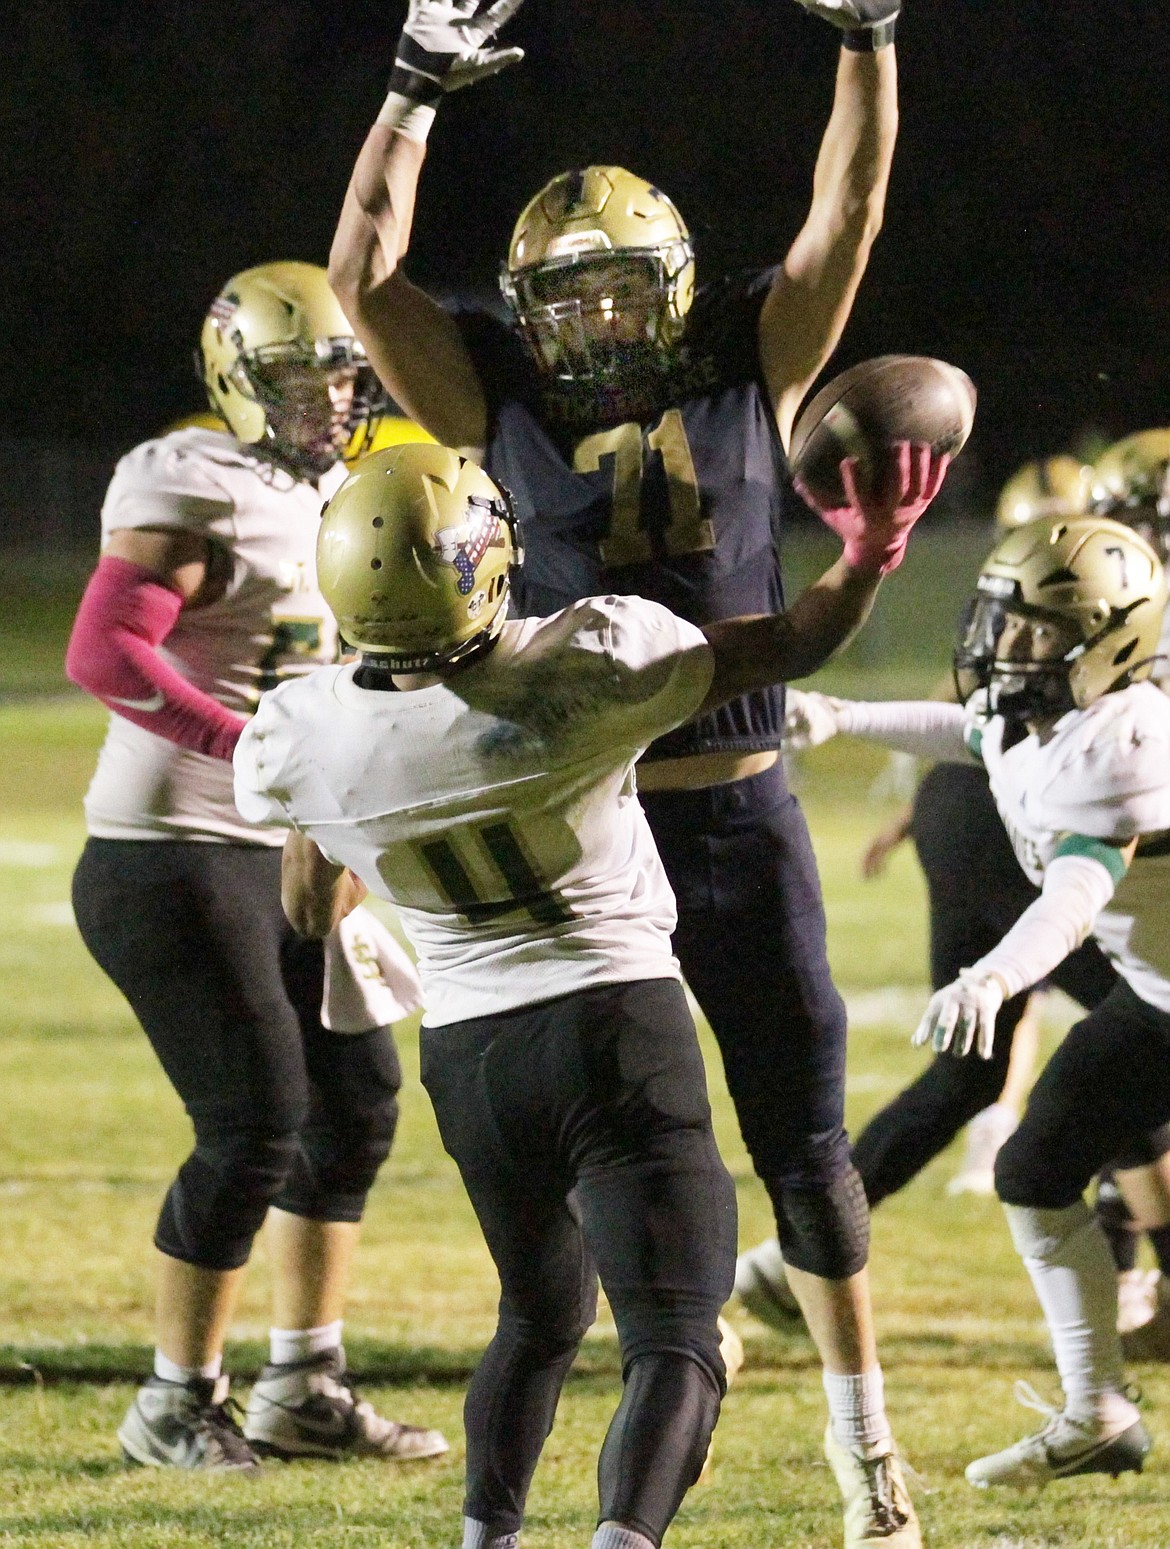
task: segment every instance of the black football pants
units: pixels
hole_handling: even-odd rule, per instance
[[[370,1186],[393,1141],[401,1076],[396,1051],[387,1028],[356,1035],[332,1034],[321,1025],[322,944],[297,937],[280,908],[280,848],[180,841],[130,841],[89,839],[74,875],[73,903],[81,934],[92,955],[129,1001],[195,1127],[195,1145],[164,1200],[155,1239],[162,1253],[202,1267],[227,1271],[244,1263],[270,1204],[313,1220],[359,1221]]]
[[[736,1243],[735,1189],[714,1145],[701,1055],[682,987],[673,978],[607,985],[485,1018],[421,1029],[421,1069],[446,1149],[457,1163],[501,1280],[499,1323],[466,1397],[467,1485],[464,1513],[499,1535],[519,1531],[532,1474],[551,1426],[560,1390],[581,1338],[595,1317],[598,1272],[616,1322],[622,1352],[624,1392],[599,1458],[600,1520],[614,1520],[658,1542],[702,1466],[726,1382],[716,1319],[732,1288]]]
[[[932,989],[940,989],[997,944],[1039,893],[1020,867],[989,790],[986,772],[973,765],[937,764],[923,777],[914,803],[912,834],[927,882],[930,914],[930,960]],[[870,1120],[854,1141],[853,1157],[872,1207],[907,1184],[982,1110],[997,1100],[1005,1083],[1014,1033],[1027,1005],[1028,991],[1005,1002],[997,1017],[994,1050],[991,1060],[940,1053],[920,1076]],[[1088,1010],[1100,1003],[1119,981],[1099,946],[1089,940],[1061,964],[1048,979]]]
[[[844,1278],[864,1267],[868,1243],[865,1212],[850,1201],[856,1184],[844,1122],[846,1023],[844,1005],[832,981],[827,958],[825,916],[816,863],[804,817],[777,764],[756,776],[699,790],[642,793],[642,801],[679,907],[674,944],[683,972],[716,1037],[745,1146],[772,1199],[784,1257],[798,1268],[833,1279]]]

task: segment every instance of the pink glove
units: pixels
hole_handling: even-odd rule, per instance
[[[844,559],[851,569],[888,574],[901,563],[911,528],[928,507],[940,488],[951,460],[949,454],[934,455],[929,445],[898,442],[894,448],[896,455],[885,478],[874,489],[862,491],[858,484],[859,459],[848,457],[839,466],[849,505],[826,509],[819,506],[805,485],[798,479],[795,484],[798,493],[844,541]]]

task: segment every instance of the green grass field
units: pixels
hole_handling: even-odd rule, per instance
[[[378,1546],[383,1549],[449,1549],[458,1542],[464,1383],[493,1325],[496,1282],[419,1083],[414,1025],[398,1029],[407,1077],[398,1142],[372,1197],[348,1326],[350,1361],[383,1411],[443,1426],[454,1446],[447,1460],[399,1468],[369,1463],[273,1467],[257,1479],[201,1479],[122,1468],[113,1431],[150,1359],[152,1291],[148,1245],[160,1197],[187,1144],[186,1120],[122,1001],[85,954],[68,913],[69,872],[82,841],[80,802],[104,723],[102,711],[62,691],[57,669],[78,571],[64,564],[53,576],[18,574],[24,610],[3,609],[3,686],[10,696],[0,715],[0,1543],[49,1546]],[[874,1215],[873,1276],[889,1401],[903,1448],[925,1480],[918,1504],[933,1549],[1163,1549],[1170,1544],[1170,1444],[1159,1412],[1170,1408],[1170,1375],[1155,1366],[1138,1369],[1151,1427],[1163,1440],[1142,1478],[1074,1480],[1037,1495],[977,1494],[961,1478],[964,1463],[1021,1435],[1034,1418],[1012,1401],[1017,1376],[1052,1394],[1056,1386],[1036,1305],[994,1200],[945,1197],[952,1153]],[[856,862],[866,838],[892,809],[866,797],[881,754],[833,744],[804,760],[798,774],[824,873],[835,971],[853,1010],[848,1118],[855,1129],[919,1067],[907,1038],[925,995],[923,892],[910,855],[899,853],[886,878],[862,884]],[[667,1541],[681,1549],[827,1549],[841,1540],[835,1487],[819,1453],[824,1404],[811,1344],[797,1331],[782,1338],[735,1310],[749,1360],[723,1411],[713,1481],[691,1493]],[[593,1462],[616,1398],[620,1373],[612,1326],[603,1315],[574,1369],[532,1493],[525,1543],[531,1549],[588,1544],[595,1509]],[[925,559],[888,587],[874,625],[825,682],[848,691],[909,692],[925,687],[943,663],[948,622],[982,546],[977,538],[947,549],[946,587],[924,586]],[[743,1245],[771,1230],[764,1192],[749,1170],[709,1036],[705,1040],[719,1140],[738,1187]],[[263,1358],[268,1276],[260,1243],[228,1361],[244,1386]]]

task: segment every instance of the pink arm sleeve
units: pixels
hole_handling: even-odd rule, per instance
[[[100,560],[82,598],[69,643],[65,664],[68,677],[126,719],[187,749],[229,761],[246,720],[195,686],[158,654],[157,647],[172,630],[184,600],[153,571],[119,557],[105,556]]]

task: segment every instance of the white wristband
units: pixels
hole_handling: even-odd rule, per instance
[[[389,126],[404,137],[424,144],[435,119],[436,110],[434,106],[418,102],[397,92],[392,91],[388,95],[375,121],[379,125]]]

